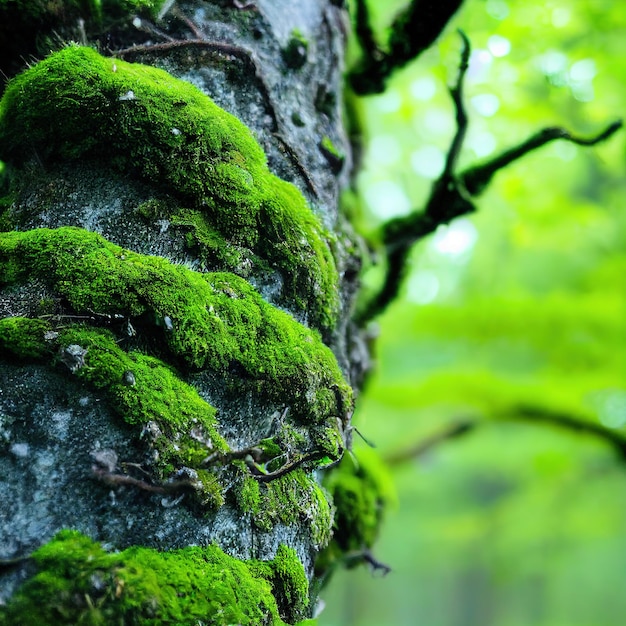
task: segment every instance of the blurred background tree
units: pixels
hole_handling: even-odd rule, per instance
[[[479,212],[441,228],[414,248],[401,298],[378,319],[377,366],[355,416],[356,425],[392,463],[399,504],[388,516],[375,554],[394,570],[381,580],[363,569],[339,573],[324,594],[327,607],[320,617],[321,626],[433,625],[437,626],[618,626],[625,615],[626,483],[622,439],[626,434],[626,215],[622,207],[626,186],[624,163],[625,134],[588,149],[557,140],[499,172],[477,203]],[[455,81],[460,46],[456,28],[462,28],[473,42],[464,95],[471,122],[459,165],[466,168],[527,138],[542,126],[561,125],[577,133],[593,135],[622,113],[626,95],[626,15],[621,4],[605,0],[552,0],[544,1],[468,0],[433,48],[392,78],[384,94],[359,99],[355,106],[366,135],[365,167],[358,179],[362,228],[373,234],[383,221],[420,207],[442,169],[454,129],[454,112],[447,85]],[[381,35],[403,1],[369,2],[373,20]],[[365,275],[366,285],[380,284],[380,270],[373,266]]]

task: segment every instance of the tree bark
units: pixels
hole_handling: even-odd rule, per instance
[[[350,154],[340,112],[345,14],[327,0],[258,0],[253,2],[163,2],[150,13],[145,2],[104,3],[102,16],[68,2],[61,12],[28,18],[42,29],[31,49],[4,49],[4,71],[11,74],[25,52],[42,57],[55,31],[63,40],[57,51],[8,84],[0,111],[0,159],[6,163],[0,251],[0,501],[4,502],[0,519],[0,624],[5,620],[106,623],[125,618],[131,623],[296,623],[314,613],[314,561],[331,537],[334,506],[319,484],[318,470],[337,461],[345,450],[352,404],[352,386],[368,363],[350,319],[359,265],[358,243],[337,204],[350,172]],[[145,589],[132,571],[157,580],[154,589]],[[210,577],[227,570],[234,576],[231,587]],[[169,74],[145,72],[129,62],[158,67]],[[177,616],[181,595],[189,605]],[[173,588],[172,601],[158,593]],[[25,27],[14,12],[11,24]]]

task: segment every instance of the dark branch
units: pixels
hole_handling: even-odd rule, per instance
[[[355,32],[361,46],[363,55],[359,64],[350,74],[351,86],[357,94],[364,95],[384,92],[387,81],[395,70],[403,67],[416,58],[433,44],[461,4],[463,0],[412,0],[392,22],[386,52],[377,45],[371,26],[366,0],[358,0],[356,4],[355,21]]]
[[[455,84],[450,88],[450,93],[455,107],[455,111],[457,130],[448,152],[444,169],[441,179],[450,180],[454,176],[454,172],[463,144],[466,134],[468,122],[467,114],[465,110],[463,98],[463,89],[465,76],[469,67],[469,60],[471,52],[471,45],[468,38],[462,30],[457,31],[462,39],[462,47],[457,80]]]
[[[415,459],[427,453],[438,446],[450,440],[458,438],[467,434],[473,430],[477,424],[474,422],[465,420],[452,424],[443,430],[428,437],[405,449],[393,452],[385,457],[386,463],[391,466],[396,466]]]
[[[169,483],[165,483],[156,485],[128,475],[110,472],[98,466],[93,466],[92,470],[94,477],[101,482],[112,487],[123,486],[133,487],[150,493],[165,494],[179,493],[188,490],[198,490],[199,483],[188,480],[181,480]]]
[[[366,0],[356,0],[355,13],[355,34],[362,49],[375,58],[381,58],[383,54],[376,41],[373,30],[370,23],[369,9]]]
[[[15,567],[32,558],[32,554],[28,554],[28,555],[12,557],[13,558],[0,558],[0,570],[5,569],[9,569]]]
[[[473,212],[475,208],[464,188],[455,178],[454,169],[460,153],[466,133],[468,120],[463,101],[463,83],[468,67],[471,50],[470,42],[463,32],[459,31],[462,41],[462,47],[457,80],[450,90],[455,107],[455,114],[457,129],[449,148],[443,173],[433,185],[430,196],[424,210],[417,210],[406,216],[391,220],[383,225],[383,240],[387,253],[387,267],[385,281],[381,290],[364,308],[356,317],[357,322],[363,323],[382,313],[397,296],[406,270],[408,256],[414,243],[435,230],[439,225],[447,223],[458,216]]]
[[[615,450],[621,460],[626,462],[626,437],[616,431],[588,421],[582,417],[552,411],[539,407],[522,405],[513,408],[505,413],[496,415],[492,419],[472,420],[465,420],[455,423],[407,448],[390,453],[385,458],[386,463],[391,466],[397,466],[416,459],[442,444],[467,434],[479,426],[486,425],[495,421],[517,421],[548,425],[584,435],[592,436],[603,441]]]
[[[343,556],[343,561],[347,567],[353,567],[364,562],[370,566],[372,574],[379,572],[384,576],[391,572],[392,568],[375,558],[369,549],[365,548],[364,549],[347,552]]]
[[[599,438],[614,448],[622,460],[626,462],[626,438],[618,431],[607,428],[599,424],[593,423],[574,416],[549,410],[544,408],[524,405],[512,409],[509,419],[549,424],[575,432]]]
[[[450,92],[455,108],[456,131],[449,148],[443,172],[433,185],[430,196],[424,209],[415,210],[408,215],[390,220],[383,225],[382,237],[387,255],[387,264],[384,282],[381,290],[356,313],[356,323],[363,324],[382,313],[393,300],[397,298],[407,267],[407,262],[412,246],[418,241],[454,219],[476,211],[472,198],[483,192],[497,171],[532,151],[556,139],[562,139],[578,145],[591,146],[606,140],[622,127],[622,121],[615,121],[599,134],[589,138],[581,138],[560,127],[549,127],[538,132],[527,140],[480,165],[468,169],[459,175],[455,170],[466,135],[468,120],[463,101],[463,87],[470,56],[470,42],[463,32],[459,31],[462,41],[462,46],[458,77]]]
[[[560,127],[550,127],[541,130],[519,145],[509,149],[483,164],[471,168],[462,173],[460,177],[467,191],[473,196],[481,194],[490,182],[494,174],[518,159],[554,140],[560,139],[582,146],[593,146],[608,139],[623,126],[622,120],[617,120],[596,136],[589,138],[583,138],[573,135],[565,129]]]

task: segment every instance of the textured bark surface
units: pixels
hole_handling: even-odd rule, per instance
[[[0,559],[28,556],[62,529],[74,529],[117,551],[136,544],[162,550],[215,543],[228,554],[241,559],[273,560],[281,545],[294,548],[310,581],[317,552],[327,543],[331,533],[332,504],[316,484],[316,462],[329,454],[328,438],[347,429],[351,400],[331,383],[321,383],[315,392],[326,392],[325,410],[312,420],[303,400],[280,399],[234,361],[227,368],[187,367],[182,357],[170,358],[158,342],[171,330],[167,316],[152,324],[119,310],[119,314],[71,306],[45,275],[34,273],[27,279],[11,283],[5,274],[0,296],[0,318],[28,317],[50,324],[49,351],[37,359],[24,358],[5,341],[0,368]],[[324,342],[331,348],[348,384],[365,365],[356,348],[349,320],[359,260],[353,235],[338,211],[338,197],[350,171],[349,150],[341,123],[340,88],[345,17],[341,9],[326,1],[259,0],[245,11],[228,2],[177,2],[160,19],[129,16],[98,37],[102,54],[158,67],[196,87],[246,124],[265,151],[270,171],[299,188],[325,229],[333,233],[331,246],[339,279],[340,309],[335,325],[318,326]],[[284,294],[285,270],[259,263],[244,251],[244,262],[234,267],[206,263],[189,244],[189,230],[164,216],[137,210],[148,203],[181,204],[180,198],[166,186],[112,167],[92,153],[74,160],[45,156],[34,147],[26,158],[0,155],[8,164],[12,192],[3,217],[4,231],[73,226],[102,235],[107,241],[143,255],[166,257],[184,272],[230,271],[246,278],[269,304],[286,311],[302,326],[312,325],[309,312]],[[67,328],[82,324],[111,336],[124,354],[148,352],[169,362],[179,380],[192,386],[216,411],[218,430],[231,452],[256,447],[263,439],[276,441],[284,458],[274,459],[274,469],[295,467],[273,482],[255,476],[255,459],[223,453],[223,458],[192,467],[175,463],[170,474],[155,475],[150,421],[139,427],[121,419],[104,386],[90,385],[87,370],[96,348],[82,342],[65,345],[55,343]],[[220,485],[214,502],[201,501],[186,491],[163,488],[176,479],[192,481],[199,467],[208,467]],[[0,597],[6,599],[34,570],[29,559],[0,570]],[[243,494],[250,478],[277,499],[276,511],[245,506]],[[65,25],[64,37],[82,37],[79,22]],[[133,372],[119,371],[126,385],[135,385]],[[283,606],[282,616],[303,617]],[[77,345],[88,352],[83,356],[71,354]],[[277,501],[284,490],[288,503]],[[215,451],[207,442],[207,458]]]

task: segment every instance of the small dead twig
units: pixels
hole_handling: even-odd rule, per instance
[[[198,490],[198,484],[192,480],[182,480],[174,481],[170,483],[154,484],[133,477],[126,474],[121,474],[108,471],[100,467],[94,466],[92,472],[95,478],[104,484],[115,487],[120,486],[127,486],[136,488],[150,493],[167,494],[180,493],[181,491],[194,490]]]

